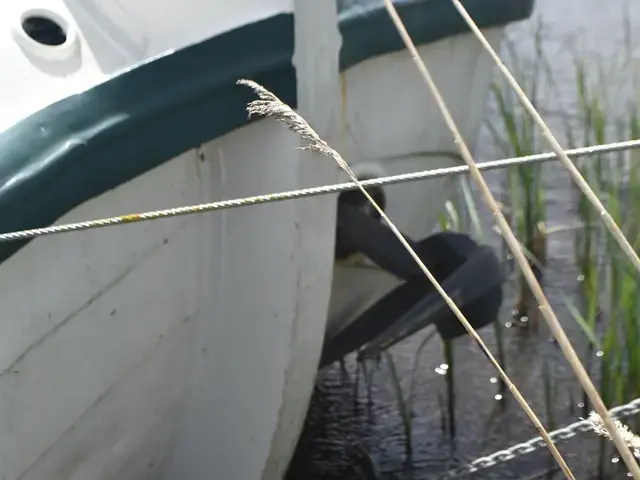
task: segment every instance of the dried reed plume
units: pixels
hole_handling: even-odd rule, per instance
[[[339,165],[350,177],[355,176],[347,164],[337,152],[328,145],[311,127],[304,119],[283,102],[274,94],[254,81],[245,79],[237,80],[237,84],[248,86],[258,95],[260,99],[250,102],[247,109],[249,116],[254,115],[269,117],[273,117],[278,121],[283,123],[294,133],[307,142],[307,145],[299,147],[300,150],[313,151],[332,158],[336,161]]]
[[[640,480],[640,469],[631,452],[614,425],[606,407],[549,303],[520,245],[476,164],[432,77],[391,0],[383,0],[387,11],[411,56],[413,61],[435,101],[452,135],[471,174],[478,186],[483,199],[491,211],[501,232],[536,300],[543,317],[593,405],[602,418],[603,422],[627,467],[636,480]],[[489,51],[504,73],[508,72],[475,23],[458,0],[451,0],[485,48]],[[547,443],[554,457],[568,478],[575,478],[555,447]],[[546,126],[543,130],[559,158],[568,158]],[[608,220],[611,218],[601,204],[599,212],[614,234],[615,230]],[[521,100],[528,102],[531,107],[530,113],[544,123],[521,90]],[[579,178],[586,184],[586,190],[593,192],[578,173]],[[623,239],[616,238],[620,241],[628,243],[620,231]],[[578,182],[583,189],[585,186]],[[633,256],[638,259],[634,251]],[[640,261],[633,265],[640,265]]]
[[[614,420],[614,423],[620,435],[624,440],[629,448],[632,450],[635,457],[640,459],[640,436],[635,435],[629,428],[629,427],[623,424],[618,420]],[[605,427],[601,417],[596,412],[592,411],[588,419],[591,427],[596,433],[610,439],[612,438]]]
[[[527,415],[547,445],[552,454],[560,466],[570,479],[574,478],[540,421],[519,391],[511,381],[483,341],[453,301],[444,290],[381,207],[373,199],[344,159],[320,137],[302,117],[285,104],[274,94],[255,82],[241,78],[237,83],[252,88],[260,99],[250,102],[247,108],[249,115],[259,115],[267,117],[273,117],[286,125],[289,129],[305,140],[308,144],[299,148],[303,150],[314,151],[334,159],[340,167],[349,177],[387,223],[389,227],[462,324],[469,334],[478,344]]]

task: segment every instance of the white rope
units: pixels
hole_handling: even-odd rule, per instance
[[[193,214],[301,198],[341,192],[358,188],[354,182],[342,183],[260,195],[160,210],[129,214],[85,221],[17,231],[0,234],[0,241],[4,242],[62,233],[86,230],[159,219]],[[460,166],[420,171],[365,180],[360,181],[366,187],[387,185],[467,173],[469,169],[465,164]],[[556,159],[556,153],[545,153],[484,162],[477,165],[480,170],[491,170],[548,161]],[[640,148],[640,140],[625,141],[579,148],[566,151],[567,155],[573,158]]]

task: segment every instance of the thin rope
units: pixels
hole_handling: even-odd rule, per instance
[[[129,214],[85,221],[10,232],[0,234],[0,242],[23,240],[41,236],[72,232],[174,217],[275,202],[336,193],[356,189],[357,185],[353,182],[340,183],[240,198],[146,212]],[[458,166],[420,171],[365,180],[360,183],[366,187],[381,186],[469,173],[469,168],[466,164]],[[487,171],[548,161],[556,159],[556,153],[545,153],[484,162],[477,165],[480,170]],[[625,141],[567,150],[567,155],[574,158],[640,148],[640,140]]]

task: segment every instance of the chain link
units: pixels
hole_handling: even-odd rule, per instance
[[[26,239],[40,236],[86,230],[192,214],[209,212],[226,209],[294,199],[341,192],[358,188],[354,181],[336,184],[228,200],[140,213],[129,214],[105,218],[4,233],[0,234],[0,242]],[[387,185],[466,173],[470,170],[465,164],[454,167],[420,171],[360,181],[364,187]],[[592,146],[565,151],[572,158],[640,148],[640,139]],[[548,161],[557,158],[555,153],[539,154],[484,162],[477,165],[480,170],[493,170],[518,165]],[[429,155],[434,152],[415,153],[415,156]],[[457,156],[457,154],[440,152],[441,155]]]
[[[478,458],[466,465],[449,471],[441,478],[453,478],[477,472],[484,469],[504,463],[546,447],[544,440],[540,437],[536,437],[524,442],[513,446],[507,449],[495,452],[487,456]],[[549,433],[550,438],[556,443],[564,442],[576,436],[580,433],[592,432],[591,423],[587,420],[581,420],[579,421]],[[640,397],[624,405],[616,407],[610,410],[610,414],[615,418],[623,418],[640,412]]]

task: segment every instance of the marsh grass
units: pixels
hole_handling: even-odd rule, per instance
[[[580,220],[574,236],[575,261],[580,273],[578,278],[579,302],[575,303],[562,293],[567,311],[587,340],[583,357],[588,373],[599,379],[599,392],[606,405],[626,403],[640,396],[640,299],[637,293],[640,286],[636,272],[605,227],[591,204],[574,184],[575,209]],[[609,89],[616,89],[616,82],[638,83],[611,67],[607,70],[597,62],[590,62],[576,52],[573,64],[577,112],[555,118],[564,128],[564,139],[569,148],[640,138],[640,117],[635,106],[636,90],[619,89],[616,93],[627,92],[628,98],[613,103]],[[547,239],[552,232],[566,229],[561,226],[548,227],[545,203],[544,168],[542,164],[513,167],[505,172],[502,202],[505,213],[538,279],[542,279],[547,265]],[[620,152],[576,159],[575,164],[634,248],[640,248],[640,155],[635,152]],[[491,87],[499,121],[487,125],[495,143],[504,157],[528,155],[546,150],[530,118],[522,112],[509,88],[497,80]],[[507,62],[535,107],[542,106],[541,92],[558,93],[553,71],[544,48],[542,24],[538,23],[533,36],[533,58],[525,62],[507,39]],[[441,229],[472,232],[479,240],[484,240],[484,233],[466,176],[459,176],[463,203],[448,202],[441,217]],[[444,345],[444,361],[449,367],[445,376],[445,395],[438,394],[442,410],[443,429],[455,436],[455,360],[451,345]],[[550,428],[558,428],[555,400],[559,387],[546,357],[543,361],[542,389],[546,420]],[[515,308],[519,316],[531,316],[538,310],[526,283],[519,274],[517,278],[519,293]],[[600,478],[606,478],[612,452],[611,444],[601,437],[598,470]],[[406,432],[412,434],[410,422],[414,394],[412,382],[408,398],[398,397]],[[494,326],[501,366],[506,367],[507,360],[504,350],[504,332],[499,323]],[[588,396],[583,390],[580,415],[587,418],[591,407]],[[625,47],[623,57],[617,65],[620,70],[628,69],[631,47]],[[394,371],[394,384],[401,385],[398,372]],[[500,393],[506,393],[505,384],[500,382]],[[416,352],[418,357],[424,345],[424,341]]]
[[[588,372],[599,378],[599,391],[604,402],[609,405],[626,403],[640,396],[640,300],[637,274],[614,240],[599,220],[599,215],[578,188],[574,186],[575,209],[582,226],[575,231],[574,242],[575,262],[579,270],[578,287],[580,300],[576,306],[566,295],[561,295],[570,315],[587,340],[583,354]],[[570,148],[640,138],[640,119],[636,105],[638,94],[636,73],[630,68],[632,47],[631,29],[627,18],[623,23],[625,46],[621,49],[619,58],[608,59],[608,66],[586,53],[573,49],[574,89],[576,112],[557,119],[564,128],[564,139]],[[575,165],[593,189],[636,251],[640,248],[640,159],[634,151],[584,157],[575,161]],[[543,198],[545,186],[541,171],[524,165],[505,172],[505,203],[511,215],[511,222],[519,238],[538,260],[546,260],[545,234],[535,226],[546,223]],[[488,126],[496,145],[505,155],[524,155],[542,150],[531,124],[503,84],[495,82],[492,89],[499,121]],[[508,41],[506,46],[508,64],[534,105],[539,103],[538,93],[542,84],[552,92],[556,87],[539,25],[533,36],[533,59],[525,63]],[[552,400],[555,387],[551,372],[545,360],[543,385],[546,411],[553,416]],[[606,474],[610,450],[608,442],[600,441],[598,472],[601,478]],[[591,408],[588,396],[583,392],[581,416],[587,417]],[[525,304],[526,293],[520,280],[520,304]],[[547,418],[550,426],[556,422],[552,416]]]
[[[623,404],[640,396],[640,299],[638,295],[639,286],[637,276],[611,239],[595,221],[594,212],[578,200],[577,211],[585,227],[576,234],[576,259],[581,275],[582,311],[572,313],[589,339],[586,357],[593,364],[594,350],[599,361],[600,392],[604,401],[610,404]],[[621,55],[612,61],[613,65],[607,71],[598,63],[590,70],[584,60],[576,52],[574,66],[580,125],[574,137],[576,143],[602,143],[640,137],[640,120],[636,106],[637,95],[635,73],[630,67],[631,38],[628,32],[626,36],[627,47],[621,49]],[[622,152],[594,158],[591,162],[583,158],[575,163],[588,178],[612,216],[636,250],[640,247],[638,221],[640,217],[640,158],[633,152]],[[606,442],[600,442],[599,463],[598,469],[601,475],[605,475],[609,446]],[[583,412],[584,417],[590,406],[585,397]],[[624,20],[624,31],[629,32],[628,20]]]
[[[452,341],[442,340],[442,347],[444,358],[444,364],[446,367],[444,374],[446,390],[446,417],[447,419],[445,431],[448,432],[450,438],[454,439],[456,435],[456,403],[455,384],[454,380],[455,374],[455,369],[454,350]],[[441,215],[440,223],[442,231],[462,231],[459,210],[452,201],[447,201],[445,205],[446,215]],[[499,359],[503,368],[506,371],[504,363]]]
[[[487,241],[484,228],[478,210],[477,206],[471,191],[471,187],[467,176],[459,176],[458,181],[460,196],[462,199],[462,206],[464,212],[463,223],[459,225],[459,231],[464,231],[471,232],[477,238],[479,242],[483,243]],[[504,345],[504,327],[499,319],[493,325],[494,334],[496,342],[497,354],[498,360],[507,373],[508,371],[507,358]],[[496,397],[500,399],[499,403],[503,408],[506,404],[507,384],[499,377],[497,387],[498,391]]]
[[[503,203],[509,213],[509,221],[520,243],[532,254],[529,263],[539,281],[542,280],[543,269],[546,264],[546,215],[544,199],[543,174],[543,164],[531,164],[511,167],[506,170],[505,183],[509,194],[503,198]],[[495,144],[504,158],[529,155],[542,151],[538,130],[530,116],[519,107],[512,89],[502,79],[496,79],[491,86],[492,99],[496,104],[498,123],[487,122],[487,126]],[[509,39],[505,41],[506,61],[534,106],[538,106],[538,99],[541,89],[548,88],[543,82],[552,82],[551,71],[543,48],[542,35],[542,23],[538,22],[534,34],[534,57],[527,68]],[[534,325],[538,314],[537,304],[525,279],[521,273],[518,277],[518,297],[514,306],[514,321],[520,321],[521,325]],[[534,320],[530,322],[521,322],[523,318]]]
[[[588,373],[599,377],[599,390],[605,404],[623,404],[640,396],[640,302],[638,274],[621,251],[617,242],[607,231],[589,200],[573,184],[575,208],[580,221],[574,236],[575,261],[578,268],[579,301],[577,306],[562,292],[562,297],[569,314],[587,340],[583,355]],[[625,44],[621,58],[606,70],[600,62],[589,61],[584,54],[574,53],[574,90],[577,112],[557,115],[555,119],[564,129],[564,140],[570,148],[640,138],[640,117],[636,108],[637,90],[628,87],[637,85],[637,78],[628,79],[632,48],[630,26],[626,18],[624,22]],[[640,249],[640,155],[632,151],[578,158],[574,163],[635,250]],[[502,202],[505,215],[516,234],[538,279],[542,279],[547,263],[547,239],[552,230],[563,230],[558,227],[548,228],[545,201],[544,165],[535,164],[512,167],[505,172]],[[530,117],[521,110],[511,89],[499,80],[493,83],[491,90],[499,120],[487,125],[494,142],[504,157],[529,155],[546,149]],[[549,58],[544,48],[543,25],[539,21],[533,34],[533,58],[524,61],[508,39],[505,44],[507,63],[535,108],[541,106],[541,91],[560,96]],[[466,176],[460,176],[460,183],[464,205],[447,202],[441,218],[441,229],[472,232],[482,241],[484,234]],[[455,433],[455,363],[450,346],[445,346],[445,361],[448,365],[446,399],[441,405],[447,409],[447,430]],[[549,428],[557,427],[554,400],[558,393],[553,371],[545,358],[543,362],[543,399]],[[518,298],[514,309],[518,316],[532,317],[538,309],[525,280],[518,274]],[[602,479],[605,475],[611,447],[601,438],[598,468]],[[496,324],[495,329],[500,365],[506,366],[502,325]],[[583,390],[580,416],[587,417],[591,408],[588,395]],[[610,89],[626,93],[627,98],[612,100]]]

